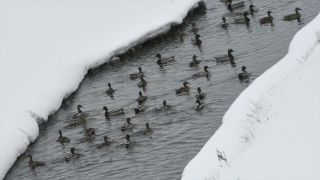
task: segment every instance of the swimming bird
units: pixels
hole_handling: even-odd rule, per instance
[[[204,104],[201,104],[200,100],[198,100],[200,99],[196,100],[196,104],[194,108],[197,112],[198,111],[204,108]]]
[[[254,15],[255,12],[257,12],[254,8],[255,6],[254,5],[250,5],[249,8],[249,9],[242,11],[236,12],[235,15],[243,15],[244,12],[247,12],[249,16],[250,15]]]
[[[226,23],[226,21],[225,17],[222,17],[223,22],[221,23],[221,27],[225,28],[229,26],[228,25],[230,24]]]
[[[137,79],[135,78],[142,77],[144,75],[142,71],[141,67],[138,68],[139,72],[137,72],[130,74],[130,78],[133,79]]]
[[[201,88],[199,86],[197,89],[198,94],[197,92],[196,97],[198,99],[203,99],[206,95],[206,94],[201,92]]]
[[[198,26],[194,23],[192,23],[192,28],[193,29],[189,30],[195,33],[197,33],[199,29],[195,26]]]
[[[139,113],[144,111],[146,108],[142,103],[141,101],[138,101],[139,104],[138,104],[134,110],[135,110],[135,113]]]
[[[191,38],[191,42],[196,45],[199,46],[203,43],[202,42],[199,38],[201,37],[198,33],[197,35],[196,33],[195,38]]]
[[[176,56],[172,56],[167,58],[162,58],[160,54],[158,54],[154,57],[157,58],[158,58],[157,63],[158,64],[160,65],[161,64],[173,61],[175,57]]]
[[[193,55],[193,60],[189,63],[190,67],[198,65],[200,62],[200,61],[196,59],[198,57],[195,55]]]
[[[124,130],[128,129],[133,128],[134,125],[130,122],[132,120],[129,118],[127,118],[127,123],[123,125],[121,129]]]
[[[69,123],[68,126],[75,126],[79,125],[84,124],[87,122],[85,118],[80,118],[79,120],[72,122]]]
[[[259,20],[260,21],[260,25],[261,24],[271,23],[271,26],[273,26],[273,17],[271,15],[272,12],[271,11],[267,11],[268,17],[264,17]]]
[[[237,52],[231,49],[230,50],[229,48],[228,53],[227,55],[220,55],[215,57],[216,61],[218,62],[231,61],[229,62],[234,63],[234,56],[230,53],[235,52]]]
[[[183,92],[189,92],[189,88],[190,89],[187,85],[188,83],[189,85],[189,83],[185,81],[183,84],[183,87],[180,88],[176,90],[176,93],[179,94]]]
[[[82,114],[82,112],[80,108],[84,108],[83,107],[82,105],[78,105],[77,107],[78,113],[76,113],[73,117],[73,118],[77,118],[81,116]]]
[[[244,12],[243,15],[245,17],[241,18],[234,18],[234,22],[240,24],[249,24],[250,20],[247,16],[248,14],[248,12]]]
[[[132,143],[130,139],[130,135],[128,133],[126,136],[127,141],[128,142],[124,143],[124,145],[126,148],[131,147]]]
[[[104,110],[105,110],[105,115],[106,117],[113,116],[121,114],[124,114],[124,108],[120,108],[110,111],[107,110],[109,109],[105,106],[101,109]],[[109,113],[106,113],[107,112]],[[109,116],[106,116],[107,115]]]
[[[98,148],[101,148],[105,146],[110,146],[111,143],[107,140],[109,139],[108,136],[104,136],[104,142],[99,145],[98,144]]]
[[[94,137],[95,133],[93,128],[88,128],[90,129],[86,129],[85,133],[86,137],[82,138],[81,141],[92,141],[93,140],[95,136]]]
[[[230,9],[231,13],[233,10],[241,7],[244,6],[244,1],[240,1],[240,2],[233,3],[232,0],[228,0],[228,2],[227,7],[229,11]]]
[[[106,91],[107,94],[111,94],[116,91],[112,88],[110,83],[108,83],[109,90],[108,88]]]
[[[297,13],[293,14],[290,14],[283,17],[283,20],[289,21],[297,19],[300,24],[301,16],[301,14],[297,11],[302,9],[298,8],[296,8],[295,11]]]
[[[69,160],[78,158],[79,156],[80,155],[74,152],[76,149],[72,147],[70,150],[71,150],[71,154],[69,154],[69,155],[65,157],[65,161],[69,161]]]
[[[30,159],[28,165],[29,167],[33,168],[44,165],[45,163],[42,161],[33,161],[32,156],[31,154],[28,155],[24,158],[28,158],[29,156]]]
[[[204,72],[199,72],[192,75],[194,77],[208,76],[209,75],[209,71],[206,69],[210,67],[206,66],[204,66]]]
[[[70,142],[69,138],[67,137],[62,136],[62,132],[63,131],[59,130],[59,135],[60,133],[58,140],[56,140],[62,143],[65,142]]]
[[[143,96],[141,91],[139,91],[139,97],[137,99],[138,102],[143,102],[147,100],[149,98],[147,96]]]
[[[151,128],[150,128],[148,123],[146,123],[146,130],[145,128],[142,132],[142,134],[146,134],[153,131],[152,130]]]
[[[142,77],[140,77],[140,81],[141,80],[138,84],[138,87],[145,87],[147,83],[147,81],[144,81],[146,80]]]
[[[249,74],[248,72],[247,74],[246,67],[244,66],[242,66],[242,72],[238,74],[238,78],[240,79],[244,79],[248,78]]]
[[[177,35],[182,41],[183,39],[183,37],[186,36],[186,33],[180,30],[180,29],[178,30],[177,31]]]
[[[164,99],[163,104],[164,105],[159,107],[155,110],[157,111],[164,110],[162,109],[167,109],[169,107],[166,105],[166,101]]]

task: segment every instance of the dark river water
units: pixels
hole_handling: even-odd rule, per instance
[[[206,0],[207,11],[203,14],[198,15],[188,19],[182,29],[188,33],[183,42],[177,37],[164,38],[145,48],[140,48],[131,56],[108,63],[88,74],[80,85],[78,90],[64,101],[60,109],[50,117],[48,121],[40,126],[40,134],[36,141],[30,145],[26,153],[19,157],[6,176],[5,180],[18,179],[118,179],[138,179],[155,180],[180,179],[183,169],[221,125],[222,117],[239,94],[256,78],[286,55],[289,44],[294,34],[307,24],[319,13],[320,0],[253,1],[255,5],[259,8],[259,12],[251,18],[250,25],[232,24],[226,29],[219,27],[223,15],[229,23],[233,15],[229,13],[223,3],[216,0]],[[86,115],[87,124],[73,127],[64,127],[73,121],[72,117],[76,112],[76,106],[80,104],[84,106],[83,111]],[[214,55],[225,54],[229,48],[235,50],[234,54],[236,66],[232,66],[228,63],[217,63],[214,59]],[[192,23],[197,23],[203,45],[199,48],[191,44],[190,40],[194,35],[189,31]],[[137,71],[140,65],[145,75],[145,79],[148,83],[145,89],[137,87],[139,79],[131,80],[129,74]],[[135,114],[134,109],[138,104],[135,100],[138,96],[139,90],[149,97],[145,103],[146,109],[144,113]],[[301,8],[302,23],[281,21],[284,15],[293,13],[296,7]],[[202,102],[206,105],[200,112],[193,109],[196,98],[197,87],[201,87],[206,96]],[[126,111],[124,115],[113,116],[107,121],[101,109],[104,105],[110,110],[122,107]],[[28,154],[32,154],[34,160],[45,161],[46,165],[37,168],[33,170],[28,167],[28,160],[23,157]],[[175,60],[160,68],[153,57],[159,53],[164,57],[175,56]],[[274,22],[275,26],[259,25],[259,19],[266,16],[268,10],[273,11]],[[96,131],[95,139],[90,142],[80,142],[85,135],[85,128],[93,127]],[[66,163],[63,158],[70,153],[70,147],[77,147],[80,158]],[[204,65],[210,66],[210,77],[191,78],[192,74],[203,70]],[[244,64],[251,75],[247,81],[241,81],[236,77]],[[174,91],[183,85],[184,80],[189,82],[190,92],[177,95]],[[56,141],[59,135],[57,130],[62,130],[63,135],[70,138],[71,142],[63,145]],[[127,116],[135,126],[131,130],[121,131],[121,127],[126,121]],[[197,55],[201,62],[198,67],[188,67],[193,55]],[[98,144],[102,143],[106,134],[110,139],[111,143],[110,147],[97,148]],[[154,109],[162,105],[163,100],[173,107],[157,113]],[[129,148],[123,147],[126,134],[130,134],[133,145]],[[113,98],[106,94],[107,83],[111,83],[115,91]],[[138,132],[144,129],[147,121],[154,132],[144,135]],[[246,8],[250,5],[250,1],[246,1]]]

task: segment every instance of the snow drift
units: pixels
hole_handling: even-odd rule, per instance
[[[247,89],[243,91],[231,106],[223,118],[223,124],[201,150],[189,163],[184,170],[182,180],[225,179],[320,179],[319,171],[320,167],[320,110],[320,34],[320,13],[316,18],[297,33],[291,42],[288,54],[281,60],[253,82]]]
[[[37,138],[39,132],[37,121],[43,122],[60,107],[62,100],[75,91],[89,69],[106,62],[111,53],[120,48],[125,47],[158,29],[167,30],[171,23],[181,23],[191,7],[195,5],[199,0],[167,1],[155,1],[141,0],[137,1],[123,0],[121,1],[0,1],[0,57],[1,63],[0,80],[1,84],[0,95],[0,171],[0,180],[4,177],[18,156],[26,150],[27,146]]]

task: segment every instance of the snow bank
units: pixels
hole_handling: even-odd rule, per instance
[[[297,33],[291,42],[288,53],[284,58],[258,78],[245,90],[239,96],[231,106],[223,118],[223,124],[195,157],[189,163],[184,170],[182,180],[224,179],[320,179],[320,152],[320,92],[320,13],[316,18]],[[217,150],[222,153],[222,158],[227,159],[218,161]]]
[[[156,1],[143,0],[135,1],[130,0],[112,1],[0,1],[0,58],[1,62],[0,81],[0,124],[0,179],[3,178],[18,156],[26,150],[27,146],[38,137],[38,126],[36,120],[43,121],[60,107],[62,100],[76,90],[89,68],[93,67],[105,62],[110,53],[123,46],[127,46],[131,43],[140,39],[150,32],[163,27],[171,23],[181,23],[188,11],[198,0],[172,1],[168,0]]]

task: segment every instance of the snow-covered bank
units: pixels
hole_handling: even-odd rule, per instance
[[[0,179],[3,178],[17,157],[26,150],[27,146],[38,137],[38,126],[35,118],[44,120],[59,108],[63,99],[77,89],[79,84],[89,68],[94,67],[105,62],[110,53],[117,49],[140,39],[149,33],[172,23],[181,23],[188,10],[200,0],[166,1],[155,1],[141,0],[137,1],[127,0],[120,1],[0,1],[0,61],[1,65],[0,78],[0,154]]]
[[[320,129],[320,61],[320,13],[316,18],[297,33],[291,42],[288,53],[284,58],[258,78],[246,89],[242,92],[223,117],[223,124],[201,150],[189,163],[184,170],[182,180],[225,179],[320,179]],[[217,151],[222,152],[222,158],[218,159]]]

